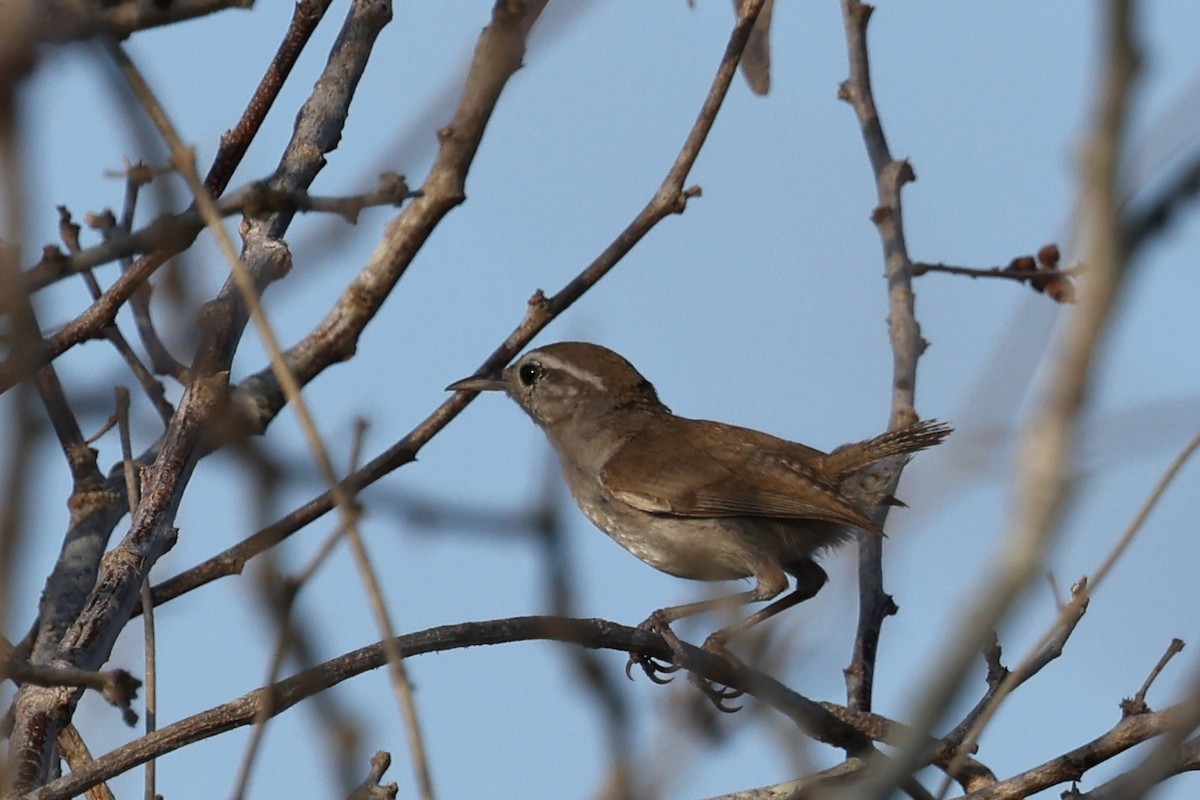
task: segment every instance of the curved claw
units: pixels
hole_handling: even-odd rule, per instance
[[[678,665],[663,663],[649,656],[631,653],[625,668],[625,672],[628,679],[633,680],[632,671],[634,664],[640,666],[648,678],[656,684],[663,685],[670,683],[673,679],[672,677],[663,678],[659,675],[669,675],[681,669]]]
[[[719,711],[731,714],[740,711],[742,707],[741,705],[727,705],[725,699],[714,697],[709,695],[710,700]]]
[[[726,713],[734,713],[740,710],[742,706],[730,706],[728,702],[744,695],[745,691],[726,686],[720,686],[704,679],[692,672],[688,678],[697,688],[701,690],[719,711]]]

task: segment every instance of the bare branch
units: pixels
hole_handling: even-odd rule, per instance
[[[876,185],[877,205],[871,216],[877,228],[883,247],[888,297],[888,332],[893,354],[892,398],[890,428],[900,428],[917,420],[914,408],[917,362],[925,346],[915,317],[912,284],[913,267],[908,254],[903,226],[901,192],[903,185],[916,177],[907,161],[896,161],[891,155],[873,97],[867,43],[867,28],[872,8],[856,0],[842,0],[841,4],[851,76],[839,88],[839,97],[849,103],[856,113]],[[851,662],[844,672],[849,706],[865,712],[871,709],[876,657],[883,621],[898,610],[893,600],[883,589],[882,558],[883,543],[881,537],[860,537],[858,544],[859,616]],[[889,509],[885,504],[874,513],[874,521],[882,527]],[[897,467],[888,493],[894,491],[901,474]]]
[[[1140,767],[1120,774],[1087,793],[1073,795],[1067,800],[1125,800],[1132,797],[1144,796],[1148,787]],[[1193,737],[1182,744],[1159,765],[1159,775],[1155,776],[1155,781],[1188,771],[1200,770],[1200,739]]]
[[[95,690],[104,696],[109,703],[121,709],[123,718],[127,725],[134,726],[139,718],[132,708],[132,703],[142,682],[123,669],[93,671],[64,667],[32,664],[14,657],[10,646],[6,644],[0,650],[0,678],[10,679],[19,684],[27,684],[43,687],[72,687]]]
[[[1060,252],[1056,245],[1050,244],[1040,248],[1036,256],[1023,256],[1013,259],[1006,267],[975,268],[949,265],[942,263],[913,263],[913,277],[933,272],[977,278],[1000,278],[1028,284],[1035,291],[1046,294],[1059,303],[1074,303],[1076,294],[1073,278],[1081,273],[1079,268],[1059,269]]]
[[[193,375],[153,466],[147,470],[142,502],[129,533],[113,551],[105,555],[96,577],[95,587],[55,653],[55,665],[89,669],[104,663],[118,634],[136,604],[137,594],[148,570],[174,542],[173,520],[182,494],[202,451],[203,433],[227,388],[229,363],[245,325],[245,313],[238,301],[238,290],[230,286],[205,309],[206,330],[193,369]],[[308,103],[298,117],[292,146],[283,158],[287,169],[279,169],[279,188],[304,190],[324,163],[323,154],[336,145],[340,128],[375,36],[388,18],[387,9],[358,2],[351,10],[345,30],[350,32],[336,42],[331,60],[337,64],[337,78],[316,85],[320,100]],[[14,703],[13,763],[18,764],[11,781],[19,792],[45,781],[47,745],[65,721],[77,692],[44,690],[24,685]],[[289,223],[292,215],[280,212],[265,225],[247,225],[247,263],[255,282],[267,283],[279,276],[284,247],[277,240]],[[110,298],[112,313],[157,265],[152,261],[169,254],[157,251],[123,274],[105,296]],[[161,132],[172,128],[161,109],[153,103],[146,87],[140,93]],[[212,212],[202,187],[195,187],[200,210]],[[83,316],[87,319],[105,307],[104,297]],[[126,76],[136,84],[138,75],[124,62]],[[176,148],[177,167],[188,165]],[[73,336],[83,323],[77,318]],[[119,51],[110,45],[110,51],[120,59]]]
[[[82,769],[26,794],[23,800],[64,800],[105,779],[191,743],[251,724],[268,701],[275,715],[323,690],[388,663],[382,643],[378,643],[351,652],[212,709],[189,717],[120,747]],[[666,642],[654,634],[601,620],[579,620],[554,617],[523,617],[445,626],[398,637],[395,642],[406,658],[428,653],[488,644],[547,639],[621,651],[639,650],[665,659],[672,653]],[[685,644],[690,658],[704,677],[740,688],[781,712],[816,740],[856,752],[869,745],[869,738],[815,703],[790,690],[771,677]]]
[[[932,729],[957,691],[970,665],[1000,619],[1038,571],[1048,547],[1059,529],[1067,502],[1077,415],[1086,400],[1099,342],[1109,320],[1125,270],[1126,257],[1120,237],[1118,197],[1118,160],[1137,62],[1130,0],[1113,0],[1108,7],[1108,33],[1103,56],[1098,62],[1108,70],[1100,86],[1097,111],[1086,150],[1087,176],[1083,190],[1081,224],[1089,245],[1085,259],[1090,269],[1078,309],[1066,331],[1040,403],[1025,432],[1020,464],[1017,513],[1005,546],[1005,555],[965,612],[922,693],[914,728],[924,734]],[[872,781],[863,797],[882,800],[919,764],[920,744],[907,745]]]
[[[348,796],[348,800],[394,800],[398,793],[398,785],[394,782],[387,784],[381,784],[380,780],[391,764],[391,755],[385,751],[380,751],[371,758],[371,769],[367,778]]]
[[[158,27],[201,17],[231,8],[250,8],[253,0],[173,0],[169,3],[163,3],[158,0],[121,0],[99,10],[82,3],[65,3],[51,6],[57,13],[41,33],[45,38],[55,41],[64,41],[88,39],[100,34],[107,34],[122,40],[137,31]]]
[[[166,398],[163,386],[153,376],[141,361],[117,326],[113,323],[105,326],[100,334],[110,342],[122,357],[165,424],[169,422],[173,409]],[[81,251],[78,237],[80,229],[72,220],[69,210],[59,205],[60,229],[64,242],[73,255]],[[98,299],[102,294],[99,284],[89,270],[85,270],[81,274],[94,300]],[[49,363],[41,369],[49,368]]]
[[[540,331],[610,271],[654,226],[673,213],[680,213],[697,190],[683,190],[683,185],[713,123],[736,70],[739,53],[753,21],[744,16],[735,27],[711,87],[697,119],[669,172],[650,202],[604,251],[586,268],[549,299],[539,289],[531,299],[524,318],[480,368],[481,372],[502,367]],[[240,573],[247,561],[275,545],[333,508],[333,494],[327,491],[224,552],[154,588],[155,604],[160,604],[218,578]],[[418,451],[465,407],[472,394],[457,392],[399,441],[342,480],[347,492],[353,494],[415,459]],[[339,304],[342,314],[331,313],[317,331],[287,352],[288,365],[302,382],[353,351],[354,337],[345,343],[324,344],[322,332],[333,337],[351,315],[351,324],[340,334],[356,337],[368,319],[352,319],[361,312],[360,295],[348,288]],[[251,430],[263,430],[283,406],[283,400],[267,369],[242,382],[236,401],[240,407],[260,415],[250,423]],[[393,224],[409,229],[422,223],[407,218],[430,213],[425,207],[437,197],[428,190],[428,180],[424,192]],[[353,287],[362,292],[375,285],[373,280],[361,273]],[[460,158],[453,153],[438,157],[452,164]],[[757,12],[758,6],[751,2],[746,12]]]
[[[1151,686],[1168,662],[1184,648],[1184,642],[1178,638],[1173,638],[1166,650],[1149,674],[1142,686],[1133,698],[1127,698],[1120,703],[1123,716],[1128,716],[1147,713],[1151,710],[1145,701],[1145,697]]]
[[[182,383],[186,380],[184,365],[177,361],[159,337],[153,324],[150,307],[151,291],[149,284],[145,284],[134,293],[130,303],[140,337],[156,373],[174,377]],[[128,165],[125,172],[126,184],[125,200],[120,221],[109,211],[99,214],[89,214],[86,219],[89,225],[100,233],[105,242],[111,241],[114,237],[131,235],[137,200],[141,187],[153,179],[154,171],[140,163],[136,165]],[[168,423],[173,410],[170,405],[163,402],[159,406],[164,422]],[[122,270],[128,270],[132,264],[132,257],[125,257],[120,260]],[[98,286],[93,289],[93,299],[98,298],[101,293]],[[73,256],[79,252],[77,248],[70,251]]]
[[[1061,607],[1057,618],[1017,669],[1010,674],[999,665],[998,645],[993,644],[995,648],[995,664],[990,656],[991,646],[984,648],[989,658],[989,691],[944,740],[950,743],[960,743],[964,753],[971,751],[983,729],[1006,697],[1019,686],[1060,655],[1063,647],[1086,611],[1092,596],[1141,530],[1146,520],[1184,465],[1200,447],[1200,433],[1197,433],[1173,460],[1101,565],[1090,578],[1085,577],[1071,587],[1071,599]],[[1142,699],[1153,677],[1153,673],[1140,694]]]
[[[160,248],[169,248],[192,241],[206,225],[202,215],[194,206],[185,211],[161,217],[145,227],[127,234],[114,235],[98,245],[65,255],[53,250],[44,254],[42,260],[22,273],[28,290],[34,291],[73,274],[113,261]],[[258,219],[280,212],[313,212],[338,214],[353,225],[363,209],[384,206],[398,206],[405,200],[420,194],[409,191],[402,175],[385,172],[374,190],[364,194],[339,197],[313,196],[302,190],[277,188],[265,181],[253,183],[217,201],[215,207],[220,216],[244,215]]]
[[[961,800],[1020,800],[1052,786],[1079,780],[1088,770],[1141,743],[1178,729],[1189,711],[1184,705],[1175,705],[1161,711],[1124,718],[1109,731],[1085,744],[1037,766],[982,790],[965,795]],[[1138,796],[1123,793],[1121,797]]]

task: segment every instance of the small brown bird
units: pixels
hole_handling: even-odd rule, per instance
[[[450,390],[507,392],[545,432],[558,455],[565,480],[577,504],[590,521],[645,563],[677,577],[707,581],[752,578],[757,582],[748,592],[657,610],[643,625],[677,644],[668,626],[672,621],[713,608],[775,599],[788,588],[788,574],[796,579],[796,589],[752,615],[709,636],[704,647],[718,652],[732,636],[816,594],[828,578],[812,557],[849,539],[855,529],[878,535],[883,533],[868,514],[879,505],[898,503],[886,492],[906,455],[940,443],[953,429],[937,421],[922,421],[827,453],[751,429],[674,415],[659,399],[654,387],[625,358],[599,345],[564,341],[530,351],[498,375],[470,377],[450,385]],[[669,670],[639,657],[648,674]]]

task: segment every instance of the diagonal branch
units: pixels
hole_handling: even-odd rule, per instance
[[[677,158],[648,204],[595,260],[549,299],[540,290],[534,294],[522,320],[479,370],[497,369],[510,360],[541,330],[609,272],[654,226],[673,213],[680,213],[696,191],[682,188],[719,110],[737,68],[738,59],[761,3],[749,3],[744,12],[748,13],[735,26],[709,92]],[[158,605],[223,576],[239,574],[250,559],[269,549],[333,508],[333,494],[326,491],[236,545],[154,588],[154,603]],[[469,393],[457,393],[444,402],[409,433],[342,481],[348,493],[358,492],[414,459],[422,447],[466,407]],[[238,405],[260,416],[251,421],[252,429],[263,430],[282,406],[282,398],[267,369],[240,384]],[[334,362],[319,347],[316,332],[286,353],[289,366],[301,381]],[[355,337],[366,321],[343,321],[342,336]],[[353,347],[356,337],[345,343],[333,341],[329,346],[336,352]],[[430,199],[429,190],[405,210],[407,214]],[[338,317],[332,312],[319,330],[331,330]],[[345,300],[352,295],[347,290],[339,304],[348,313],[354,311]],[[364,285],[364,278],[356,278],[356,285]]]

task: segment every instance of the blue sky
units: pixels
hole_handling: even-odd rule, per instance
[[[875,191],[853,113],[835,94],[848,69],[837,3],[780,1],[775,13],[773,90],[760,99],[737,80],[690,179],[704,190],[682,215],[666,219],[605,279],[536,340],[592,339],[627,355],[677,413],[744,424],[826,449],[880,432],[887,422],[890,372],[879,239],[869,219]],[[467,183],[468,200],[440,225],[362,340],[355,360],[331,369],[305,392],[338,463],[346,465],[356,416],[371,420],[365,451],[372,456],[403,435],[444,399],[443,386],[470,373],[519,321],[534,289],[558,290],[612,240],[657,189],[696,115],[733,24],[728,1],[636,3],[551,4],[494,116]],[[903,193],[910,254],[920,260],[989,267],[1057,240],[1070,260],[1079,146],[1094,92],[1099,3],[880,2],[870,27],[875,94],[894,155],[910,158],[919,179]],[[884,628],[876,709],[902,719],[967,600],[1005,547],[1015,438],[1065,310],[1015,284],[930,275],[918,280],[918,315],[930,347],[921,363],[917,410],[959,428],[950,443],[915,460],[899,493],[912,507],[892,515],[886,551],[887,586],[902,610]],[[1110,335],[1085,425],[1074,506],[1049,564],[1061,591],[1100,563],[1166,465],[1199,424],[1196,313],[1200,227],[1194,214],[1180,220],[1141,253]],[[429,531],[386,510],[395,494],[516,510],[541,493],[549,445],[513,404],[484,396],[406,466],[364,494],[367,545],[383,571],[393,617],[401,630],[545,611],[543,566],[534,546],[485,528]],[[979,757],[1002,777],[1032,766],[1107,731],[1173,636],[1193,641],[1200,491],[1191,465],[1091,606],[1063,657],[1013,696],[983,739]],[[441,796],[591,796],[605,773],[602,730],[560,647],[527,643],[423,657],[410,663]],[[399,3],[362,82],[342,140],[313,189],[322,195],[363,192],[388,168],[421,183],[490,3]],[[50,49],[24,90],[30,255],[57,237],[55,204],[83,212],[120,204],[122,184],[101,174],[140,151],[91,50]],[[128,45],[204,165],[240,111],[290,16],[290,3],[266,4],[134,37]],[[168,724],[260,685],[274,633],[254,606],[249,572],[171,605],[160,614],[160,722]],[[1142,4],[1146,60],[1130,146],[1133,179],[1147,191],[1200,143],[1200,6],[1181,0]],[[798,773],[772,741],[779,728],[750,710],[719,722],[730,735],[716,750],[673,732],[667,691],[641,680],[627,686],[639,752],[660,770],[666,798],[700,797],[786,780]],[[352,230],[331,219],[298,218],[290,232],[294,273],[267,293],[266,309],[285,344],[304,336],[363,263],[392,211],[372,210]],[[154,570],[161,580],[226,547],[315,493],[316,480],[289,487],[277,508],[257,508],[243,467],[220,455],[201,464],[179,515],[180,543]],[[563,499],[580,614],[636,624],[655,608],[693,599],[708,588],[655,573],[600,535]],[[850,552],[826,560],[831,582],[819,597],[772,622],[797,655],[784,681],[812,698],[840,701],[857,605]],[[325,659],[378,639],[348,552],[340,551],[300,597]],[[331,794],[311,714],[301,707],[272,721],[251,792]],[[5,634],[22,634],[64,530],[68,477],[59,460],[40,464],[40,491]],[[346,9],[335,3],[232,185],[269,175]],[[403,797],[414,793],[404,736],[382,671],[338,687],[336,696],[364,726],[364,753],[390,749]],[[248,733],[242,730],[189,748],[159,762],[160,792],[228,791]],[[1043,580],[1000,630],[1008,662],[1014,662],[1054,618],[1054,597]],[[59,360],[69,393],[126,381],[106,344],[90,343]],[[89,697],[79,712],[96,754],[127,739],[111,710]],[[291,413],[283,413],[261,445],[283,463],[305,463],[308,453]],[[79,313],[85,288],[70,281],[38,298],[42,324],[52,328]],[[1148,699],[1155,708],[1174,702],[1197,671],[1191,648],[1166,670]],[[188,279],[210,296],[226,271],[206,238],[187,262]],[[280,563],[298,569],[336,523],[325,519],[288,542]],[[267,363],[252,332],[236,357],[234,381]],[[195,308],[163,315],[163,328],[182,353]],[[112,663],[139,670],[140,641],[127,634]],[[1159,798],[1194,796],[1194,777],[1171,781]],[[157,434],[145,404],[139,410],[143,442]],[[1085,790],[1129,760],[1088,773]],[[102,466],[118,458],[112,436],[102,441]],[[839,754],[813,746],[813,763],[833,763]],[[83,427],[97,429],[110,411],[94,408]],[[603,663],[617,675],[625,659],[610,652]],[[708,620],[684,633],[703,639]],[[981,666],[967,700],[983,687]]]

